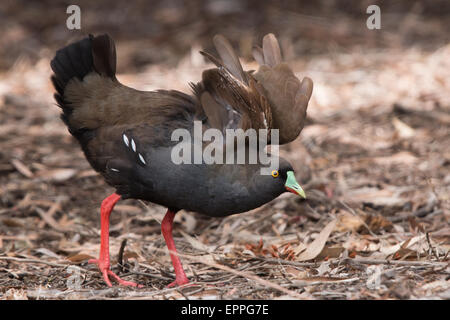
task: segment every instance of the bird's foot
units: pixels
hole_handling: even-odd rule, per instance
[[[176,280],[171,283],[168,286],[167,284],[167,288],[171,288],[177,286],[184,286],[188,284],[191,285],[193,284],[189,284],[189,282],[188,278],[184,275],[185,276],[176,277]]]
[[[87,262],[90,264],[96,264],[100,270],[106,283],[109,287],[112,287],[111,280],[110,282],[109,275],[121,285],[126,286],[130,286],[140,288],[144,287],[143,286],[131,281],[127,281],[122,279],[113,272],[111,271],[110,266],[108,260],[106,263],[104,260],[98,259],[91,259]]]

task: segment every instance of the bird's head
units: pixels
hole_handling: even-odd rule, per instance
[[[281,158],[280,157],[280,161],[278,169],[272,170],[271,175],[264,179],[271,181],[270,184],[276,186],[276,188],[282,192],[290,192],[302,197],[306,199],[306,195],[304,191],[300,185],[296,180],[294,170],[289,162]]]

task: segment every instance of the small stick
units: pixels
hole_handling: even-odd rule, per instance
[[[57,231],[62,232],[68,231],[67,227],[62,227],[53,217],[53,215],[56,211],[60,209],[60,207],[59,203],[53,203],[51,207],[46,212],[40,208],[36,207],[37,212],[47,225],[48,225]]]
[[[124,250],[127,243],[127,239],[123,239],[121,243],[121,245],[118,254],[118,263],[120,272],[124,272],[123,257]]]
[[[385,264],[409,266],[423,266],[427,267],[440,266],[446,265],[446,262],[415,261],[392,260],[372,259],[364,259],[360,258],[354,259],[347,258],[339,261],[343,263],[358,264]],[[303,262],[289,261],[278,259],[265,258],[257,257],[253,258],[269,263],[275,263],[291,265],[296,266],[307,267],[316,266],[320,263],[310,262]]]
[[[49,262],[41,260],[33,259],[28,259],[13,257],[0,257],[0,260],[6,260],[15,261],[23,263],[39,263],[57,267],[62,267],[66,268],[70,265],[68,264],[61,264]]]
[[[255,259],[268,263],[277,264],[281,264],[297,266],[302,267],[309,267],[316,266],[320,265],[320,263],[312,262],[300,262],[284,260],[280,259],[268,258],[257,257],[253,257],[253,259]]]
[[[381,264],[394,265],[413,266],[434,267],[446,265],[446,263],[444,262],[440,262],[418,261],[409,261],[395,260],[369,259],[363,259],[359,258],[355,259],[350,259],[346,258],[348,259],[344,259],[340,262],[352,264]]]

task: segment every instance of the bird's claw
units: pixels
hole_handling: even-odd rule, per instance
[[[90,264],[96,264],[100,270],[106,283],[109,287],[112,287],[112,284],[109,278],[109,276],[113,277],[113,279],[117,281],[120,285],[126,286],[130,286],[138,288],[142,288],[143,286],[131,281],[127,281],[122,279],[113,272],[111,271],[110,267],[109,262],[105,262],[101,260],[97,259],[91,259],[87,262]]]
[[[181,277],[181,279],[179,278],[175,278],[177,279],[168,285],[167,284],[167,288],[171,288],[177,286],[182,287],[180,286],[192,285],[194,284],[190,284],[188,279],[186,278],[188,277]]]

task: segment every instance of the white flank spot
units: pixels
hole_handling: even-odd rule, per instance
[[[123,140],[126,146],[129,147],[129,141],[128,137],[124,134],[123,135]]]
[[[110,170],[116,172],[120,172],[118,169],[114,168],[110,168]]]
[[[139,153],[138,152],[138,156],[141,162],[145,165],[146,165],[146,162],[142,155]]]
[[[136,152],[136,145],[133,139],[131,139],[131,146],[134,152]]]

